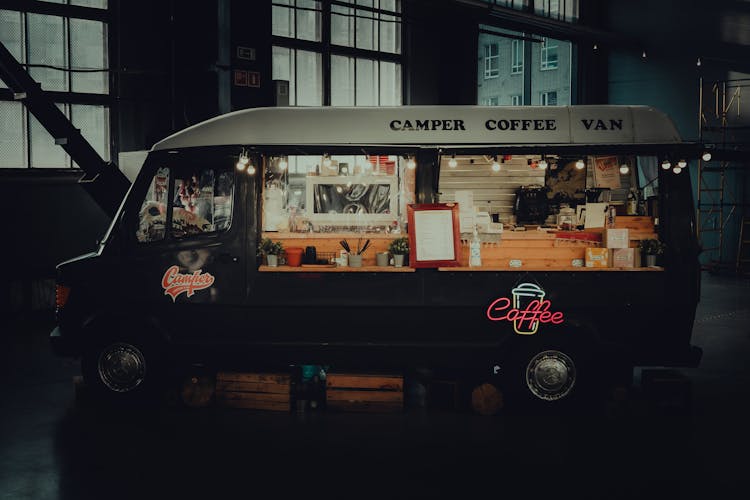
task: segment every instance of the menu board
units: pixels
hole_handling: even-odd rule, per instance
[[[407,206],[409,226],[410,267],[447,267],[459,265],[459,234],[458,203],[437,203],[435,204],[411,204]]]

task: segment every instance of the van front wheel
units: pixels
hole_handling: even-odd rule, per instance
[[[153,389],[158,386],[159,363],[155,355],[156,351],[140,342],[119,339],[105,342],[85,353],[82,360],[82,370],[85,382],[94,388],[99,394],[112,401],[145,401],[147,397],[153,394]]]

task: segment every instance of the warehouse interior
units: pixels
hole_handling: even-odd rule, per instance
[[[750,3],[739,0],[688,3],[673,0],[209,0],[196,3],[173,0],[0,0],[0,87],[0,195],[10,210],[2,251],[5,278],[0,287],[4,403],[0,427],[0,495],[8,499],[159,498],[189,497],[230,498],[259,494],[281,497],[477,497],[482,494],[595,498],[727,498],[744,490],[742,453],[749,443],[746,431],[750,305],[750,109],[743,95],[750,86]],[[668,371],[671,392],[658,401],[642,391],[650,367],[635,370],[633,383],[591,413],[571,415],[482,415],[459,403],[449,410],[420,403],[420,385],[403,387],[413,408],[403,414],[333,414],[313,411],[284,413],[184,407],[167,394],[158,409],[147,412],[97,405],[80,385],[81,361],[54,356],[48,339],[54,325],[56,265],[96,249],[149,150],[160,140],[209,119],[242,109],[284,106],[397,106],[404,105],[567,106],[609,104],[653,106],[671,117],[682,139],[714,152],[712,159],[690,158],[684,172],[691,181],[702,280],[691,340],[704,351],[699,367]],[[481,156],[465,155],[464,162],[481,161]],[[515,168],[524,169],[527,161],[515,158]]]

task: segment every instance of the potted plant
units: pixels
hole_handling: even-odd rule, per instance
[[[259,256],[263,256],[265,259],[268,266],[275,267],[278,265],[278,257],[283,251],[283,243],[279,241],[275,242],[269,238],[265,237],[260,240],[257,248]]]
[[[394,256],[394,263],[395,267],[402,267],[405,259],[405,255],[409,253],[409,239],[406,235],[395,239],[391,241],[388,248],[390,253]]]
[[[657,239],[653,238],[639,240],[639,248],[646,257],[646,267],[656,267],[656,260],[657,256],[663,254],[666,247],[664,243]]]

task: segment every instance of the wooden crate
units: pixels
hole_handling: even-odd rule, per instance
[[[221,372],[217,374],[215,396],[218,405],[224,407],[277,411],[290,411],[291,375],[282,373],[251,373]]]
[[[326,409],[333,411],[366,412],[399,412],[403,410],[403,377],[399,375],[365,374],[337,373],[328,373],[326,380]]]

